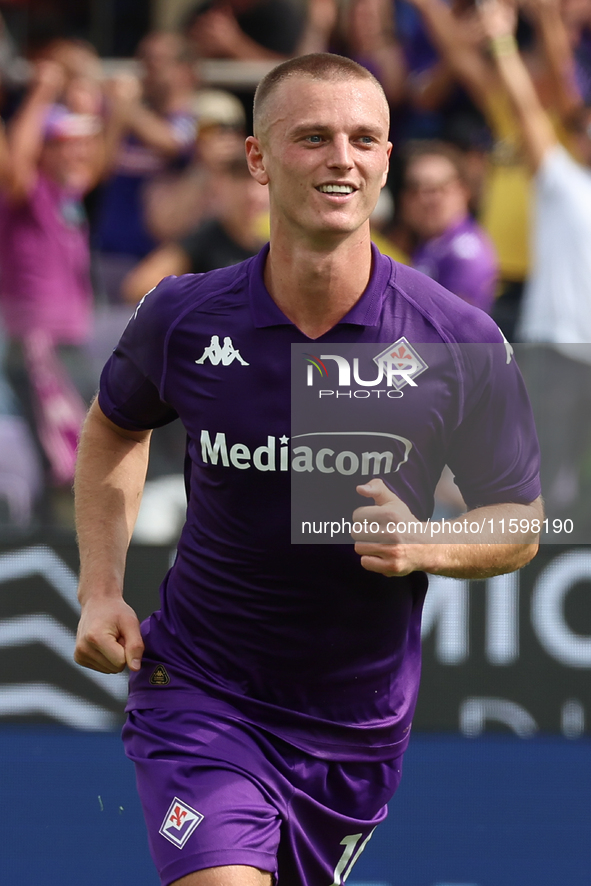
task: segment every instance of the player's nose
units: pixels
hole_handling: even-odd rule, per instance
[[[350,169],[354,166],[352,147],[347,136],[343,134],[337,136],[332,140],[331,147],[328,158],[328,164],[331,168]]]

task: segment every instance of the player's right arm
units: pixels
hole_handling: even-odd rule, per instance
[[[138,618],[122,597],[126,556],[138,511],[146,475],[151,431],[130,431],[117,426],[106,417],[95,400],[88,414],[81,437],[75,483],[76,521],[80,554],[79,600],[81,605],[81,615],[74,658],[78,664],[106,673],[118,673],[126,666],[139,671],[143,647]]]

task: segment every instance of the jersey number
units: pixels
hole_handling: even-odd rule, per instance
[[[335,868],[333,879],[331,886],[341,886],[346,880],[351,870],[373,834],[375,827],[369,834],[355,852],[358,843],[362,837],[361,833],[348,836],[341,840],[340,845],[344,846],[345,848]]]

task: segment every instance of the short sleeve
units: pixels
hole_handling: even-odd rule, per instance
[[[148,293],[138,305],[112,355],[105,366],[101,375],[98,398],[100,407],[106,416],[116,424],[129,430],[144,430],[161,426],[177,419],[177,413],[163,398],[161,393],[166,372],[166,345],[170,324],[170,294],[176,278],[170,276]]]
[[[512,502],[525,504],[532,503],[540,494],[539,468],[540,464],[539,447],[530,403],[521,374],[516,364],[510,345],[506,344],[473,344],[460,346],[465,389],[463,415],[460,423],[452,437],[447,461],[469,509],[487,505]]]

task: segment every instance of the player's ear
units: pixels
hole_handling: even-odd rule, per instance
[[[265,185],[269,183],[269,178],[265,166],[264,152],[260,140],[254,136],[249,136],[246,140],[246,154],[248,166],[251,174],[260,184]]]
[[[390,159],[393,147],[392,143],[388,141],[387,146],[387,155],[386,168],[382,180],[382,187],[386,186],[389,171],[389,167]]]

